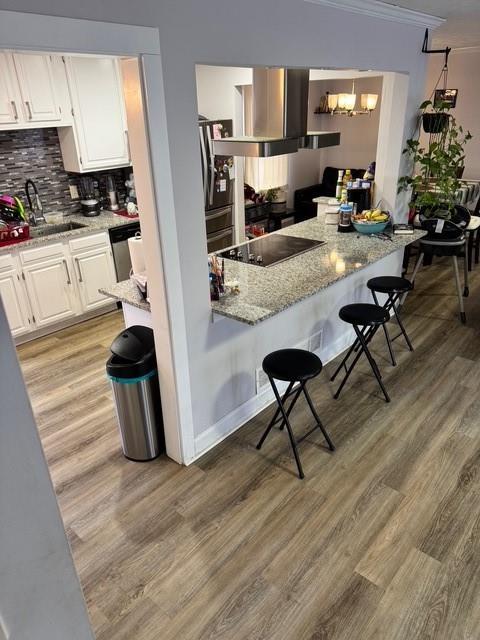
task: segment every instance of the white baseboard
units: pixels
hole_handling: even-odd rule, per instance
[[[203,455],[241,427],[264,409],[274,401],[274,394],[270,387],[268,388],[233,410],[218,421],[195,438],[195,456],[186,464],[190,464]],[[328,345],[328,349],[324,347],[321,355],[323,364],[326,364],[342,353],[353,342],[353,329],[341,335],[333,342]],[[288,383],[279,381],[277,385],[280,393],[287,389]]]

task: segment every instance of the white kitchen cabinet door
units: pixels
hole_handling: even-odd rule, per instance
[[[20,105],[20,99],[18,85],[12,58],[11,54],[0,51],[0,125],[5,124],[11,125],[21,122],[23,116]]]
[[[130,164],[129,144],[121,76],[118,60],[111,58],[66,57],[65,61],[71,101],[73,107],[74,129],[65,128],[59,131],[65,170],[80,172],[126,166]]]
[[[24,53],[20,54],[14,53],[13,58],[18,78],[22,100],[22,107],[24,111],[26,121],[32,123],[52,122],[62,120],[56,91],[51,57],[47,55],[30,54]]]
[[[75,254],[73,258],[76,276],[80,293],[81,302],[83,311],[89,311],[108,304],[111,304],[112,300],[99,293],[99,288],[107,288],[116,282],[115,273],[112,255],[110,247],[104,247]]]
[[[23,265],[27,290],[33,314],[36,327],[41,327],[76,315],[75,296],[71,267],[66,257],[58,257]]]
[[[0,273],[0,296],[2,300],[13,337],[29,332],[31,329],[28,307],[23,288],[23,283],[16,267],[10,271]]]

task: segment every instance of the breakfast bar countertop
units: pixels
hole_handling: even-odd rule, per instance
[[[325,224],[323,216],[286,227],[275,233],[286,235],[326,241],[323,245],[279,263],[270,267],[264,267],[225,259],[225,282],[238,281],[240,293],[235,295],[230,293],[211,303],[214,313],[251,325],[261,322],[277,314],[291,306],[311,296],[424,236],[426,232],[422,230],[415,230],[413,234],[403,235],[393,235],[391,240],[373,236],[361,235],[356,232],[346,233],[338,233],[336,225]]]

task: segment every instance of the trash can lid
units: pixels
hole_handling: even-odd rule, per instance
[[[136,362],[155,351],[153,330],[144,326],[132,326],[120,333],[114,340],[110,348],[111,352],[119,358],[129,362]]]
[[[156,363],[153,330],[147,327],[141,326],[132,326],[120,333],[114,340],[110,348],[112,355],[106,363],[107,374],[111,377],[124,379],[142,377],[147,375],[156,369]]]

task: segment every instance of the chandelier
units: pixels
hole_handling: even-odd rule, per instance
[[[357,95],[355,91],[355,83],[353,80],[351,93],[344,93],[334,94],[327,92],[322,99],[320,107],[315,112],[316,114],[329,113],[332,115],[345,115],[349,116],[369,114],[376,108],[378,99],[378,94],[361,94],[360,99],[360,109],[355,109]]]

